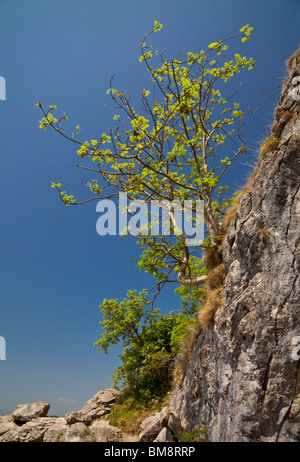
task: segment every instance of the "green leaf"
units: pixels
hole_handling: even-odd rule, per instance
[[[154,32],[156,32],[162,29],[163,25],[161,24],[156,20],[154,22]]]

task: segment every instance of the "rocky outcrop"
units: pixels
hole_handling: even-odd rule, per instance
[[[183,430],[191,431],[201,424],[207,425],[209,441],[217,442],[284,441],[300,441],[300,357],[299,353],[300,337],[300,176],[300,98],[296,98],[295,87],[300,71],[299,59],[292,62],[289,75],[284,82],[281,98],[276,111],[276,121],[273,128],[280,136],[264,156],[249,191],[242,197],[235,218],[230,224],[224,246],[223,255],[226,271],[225,290],[226,300],[224,306],[215,315],[213,326],[204,328],[193,348],[191,359],[182,384],[176,386],[170,401],[168,426],[175,434]],[[289,115],[282,124],[284,112]]]
[[[103,389],[94,395],[79,411],[66,414],[65,417],[46,417],[50,407],[50,403],[39,402],[22,404],[18,405],[13,413],[0,416],[0,442],[120,442],[123,440],[121,430],[110,425],[108,421],[104,419],[111,409],[116,399],[119,395],[118,391],[114,389]]]
[[[16,424],[11,414],[0,416],[0,442],[45,442],[58,441],[59,436],[65,431],[67,430],[67,424],[64,418],[41,417],[35,418],[21,425]]]
[[[65,415],[65,418],[70,425],[77,422],[82,422],[88,424],[96,418],[99,418],[108,413],[111,409],[116,399],[120,394],[117,390],[109,388],[111,389],[102,389],[97,393],[85,404],[81,410],[77,411],[71,412]]]

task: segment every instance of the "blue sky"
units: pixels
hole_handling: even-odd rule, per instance
[[[247,54],[256,60],[255,68],[251,73],[239,75],[243,83],[239,100],[242,106],[260,107],[247,125],[246,138],[251,151],[235,165],[228,179],[233,190],[242,185],[250,164],[254,164],[261,141],[266,136],[273,119],[273,112],[286,71],[285,61],[299,46],[300,4],[298,0],[207,1],[197,0],[97,0],[0,0],[0,75],[6,79],[6,101],[0,101],[0,215],[1,219],[0,238],[0,335],[6,339],[7,361],[0,361],[0,413],[12,412],[18,403],[44,400],[51,403],[49,414],[63,415],[67,412],[78,409],[101,388],[109,386],[109,380],[119,362],[120,347],[116,346],[106,356],[92,345],[100,336],[100,304],[104,298],[124,298],[128,289],[141,289],[152,285],[150,278],[138,271],[129,259],[138,255],[134,238],[100,237],[96,232],[96,202],[80,207],[64,207],[49,184],[61,181],[67,191],[84,199],[87,191],[80,184],[88,178],[76,165],[78,159],[73,145],[51,132],[44,133],[38,128],[41,115],[35,103],[40,101],[46,106],[55,104],[60,112],[66,112],[69,117],[67,129],[80,125],[83,140],[95,138],[110,127],[113,112],[102,104],[109,102],[106,94],[112,74],[117,73],[115,86],[134,96],[149,83],[147,73],[138,59],[140,55],[139,44],[156,19],[165,26],[153,39],[153,45],[160,49],[166,48],[168,56],[204,49],[210,43],[235,34],[245,23],[254,26],[253,40],[247,47]],[[164,312],[179,309],[179,301],[169,289],[156,303]]]

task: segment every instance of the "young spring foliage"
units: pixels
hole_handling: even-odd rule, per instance
[[[243,110],[235,99],[236,91],[228,95],[228,83],[242,71],[253,69],[254,60],[236,52],[230,53],[230,44],[237,40],[243,43],[250,42],[253,27],[246,25],[234,36],[210,44],[207,49],[196,53],[188,52],[185,58],[166,59],[165,52],[155,51],[147,42],[151,34],[160,31],[163,26],[156,20],[153,30],[145,36],[140,46],[141,52],[140,60],[149,72],[150,88],[140,90],[141,105],[138,112],[124,92],[114,88],[112,78],[107,92],[111,97],[116,113],[113,117],[115,127],[95,139],[79,141],[75,137],[81,132],[78,125],[69,136],[62,131],[61,124],[68,119],[65,113],[59,119],[52,116],[57,106],[51,106],[47,112],[41,103],[36,104],[42,109],[44,116],[40,122],[41,129],[45,130],[50,127],[69,140],[77,144],[77,155],[82,161],[91,162],[91,166],[77,164],[79,168],[85,169],[97,175],[85,185],[93,196],[81,202],[62,189],[61,183],[53,183],[65,205],[76,205],[94,200],[118,197],[119,192],[126,192],[130,201],[141,200],[148,204],[151,200],[166,201],[203,200],[205,225],[208,237],[202,246],[188,251],[184,236],[158,236],[140,235],[139,240],[142,247],[142,255],[138,267],[153,275],[159,292],[165,283],[175,279],[181,284],[193,287],[203,283],[205,270],[200,259],[203,245],[217,246],[221,232],[220,222],[229,202],[223,198],[228,186],[222,184],[223,176],[236,157],[247,151],[240,131],[251,109]],[[169,212],[174,227],[175,218],[172,208]]]
[[[124,354],[120,355],[122,363],[116,370],[113,376],[113,386],[125,389],[127,393],[141,401],[147,404],[154,397],[162,399],[170,388],[172,380],[172,372],[176,356],[180,350],[181,341],[186,334],[188,327],[194,323],[195,319],[182,313],[176,315],[172,312],[164,316],[158,308],[144,308],[147,303],[147,295],[145,291],[138,294],[134,291],[128,291],[126,298],[119,302],[119,299],[104,300],[100,307],[102,315],[101,325],[103,330],[99,340],[94,344],[106,353],[110,346],[121,342]]]

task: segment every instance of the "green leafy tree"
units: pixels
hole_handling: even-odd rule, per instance
[[[128,291],[127,297],[120,302],[116,299],[112,300],[104,300],[101,306],[102,318],[101,325],[104,331],[95,345],[106,353],[111,345],[121,342],[123,347],[123,352],[121,356],[122,364],[116,370],[113,376],[113,385],[122,388],[126,393],[136,397],[140,401],[147,403],[154,397],[163,398],[170,388],[174,361],[180,348],[181,340],[193,319],[182,314],[176,315],[172,312],[167,315],[163,315],[158,308],[144,308],[147,303],[147,293],[143,291],[137,295],[136,291]]]
[[[52,106],[46,111],[41,103],[36,103],[44,113],[39,127],[44,130],[50,127],[78,146],[77,155],[84,161],[90,161],[94,166],[76,165],[98,176],[85,184],[94,197],[81,201],[63,190],[61,183],[52,183],[52,187],[58,190],[60,198],[67,206],[80,204],[95,200],[116,198],[119,193],[126,193],[130,201],[138,200],[147,204],[153,201],[171,203],[168,212],[173,233],[167,236],[154,236],[149,233],[140,233],[138,240],[142,250],[138,267],[152,275],[156,281],[157,295],[167,282],[176,282],[194,289],[206,281],[206,269],[201,259],[203,248],[217,249],[220,242],[222,216],[229,203],[224,197],[228,186],[222,184],[223,176],[234,160],[247,149],[242,139],[241,129],[250,110],[243,111],[235,100],[236,91],[227,96],[228,91],[233,89],[228,83],[244,69],[252,70],[255,61],[237,53],[228,58],[230,43],[236,39],[246,43],[251,40],[252,27],[248,25],[242,27],[237,35],[210,44],[207,50],[196,53],[189,52],[185,59],[178,57],[168,60],[163,53],[146,44],[150,35],[160,30],[162,25],[155,21],[153,30],[147,34],[141,44],[141,61],[148,68],[152,89],[142,89],[140,110],[136,111],[126,93],[113,87],[113,77],[108,91],[117,113],[113,116],[116,126],[99,138],[81,142],[76,138],[80,131],[78,125],[69,136],[62,131],[62,122],[68,119],[65,113],[59,119],[52,116],[57,106]],[[177,200],[182,204],[184,200],[204,201],[204,215],[207,237],[204,242],[191,249],[186,243],[186,236],[175,231],[179,229],[172,203]],[[230,155],[227,149],[234,150]]]

